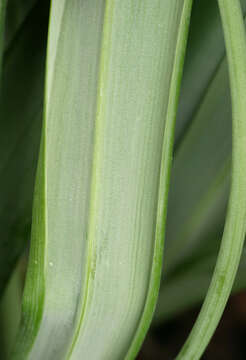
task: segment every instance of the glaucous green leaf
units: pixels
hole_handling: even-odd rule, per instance
[[[231,141],[231,107],[226,60],[224,51],[223,36],[216,2],[209,2],[205,12],[203,5],[195,2],[187,51],[186,63],[179,107],[178,132],[183,120],[188,124],[178,142],[175,153],[170,193],[167,224],[165,273],[167,277],[170,272],[174,271],[185,262],[190,262],[197,257],[197,252],[213,246],[214,239],[220,239],[216,235],[223,226],[230,185]],[[246,1],[242,0],[242,9],[246,10]],[[211,43],[207,37],[217,34]],[[196,84],[197,90],[192,89],[192,80]],[[215,241],[214,248],[216,252],[218,242]],[[201,32],[198,31],[198,26],[201,26]],[[206,20],[202,20],[206,12]],[[205,23],[209,25],[205,31]],[[208,64],[203,62],[209,59]]]
[[[232,2],[229,0],[218,0],[222,20],[225,39],[230,79],[232,106],[232,157],[231,186],[223,235],[219,252],[211,282],[202,307],[198,317],[177,359],[200,359],[218,324],[231,291],[238,268],[240,260],[244,242],[246,227],[246,144],[246,124],[245,120],[246,112],[245,94],[246,84],[246,35],[241,6],[239,0]]]
[[[158,292],[161,268],[166,207],[171,161],[175,115],[191,6],[191,0],[164,0],[111,1],[52,0],[48,47],[43,133],[34,202],[31,251],[23,304],[23,319],[14,353],[13,359],[130,359],[135,357],[150,323]]]

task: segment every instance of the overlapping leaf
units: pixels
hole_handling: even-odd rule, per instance
[[[191,27],[190,41],[188,45],[186,62],[177,122],[177,144],[174,161],[168,211],[165,272],[167,274],[175,270],[186,262],[190,262],[197,257],[199,251],[209,252],[213,248],[215,252],[218,248],[218,241],[214,240],[219,238],[223,225],[230,184],[231,134],[231,109],[228,76],[227,72],[222,29],[220,22],[218,9],[216,1],[195,2]],[[246,2],[242,0],[242,9],[246,11]]]
[[[245,142],[246,136],[246,125],[245,118],[246,110],[245,101],[246,77],[246,33],[240,1],[236,0],[233,3],[229,0],[218,0],[223,26],[229,69],[231,100],[232,98],[232,163],[230,192],[224,229],[219,252],[212,278],[204,301],[198,317],[177,359],[200,359],[218,324],[224,310],[227,301],[232,289],[233,284],[239,265],[243,247],[246,229],[246,183],[245,179],[246,167],[246,160],[245,156],[246,150]]]
[[[41,122],[43,95],[43,83],[47,14],[43,3],[34,10],[24,26],[15,37],[4,56],[2,86],[2,91],[0,99],[0,150],[1,154],[0,161],[1,200],[0,205],[0,225],[1,233],[0,250],[1,254],[0,263],[0,290],[2,291],[18,257],[27,243],[29,231],[31,215],[33,187],[39,143]]]
[[[158,289],[161,266],[164,221],[170,170],[175,112],[191,4],[191,0],[141,1],[78,1],[54,0],[52,4],[48,51],[44,126],[34,205],[31,253],[23,306],[23,320],[13,359],[71,359],[88,358],[99,359],[134,358],[150,323]]]

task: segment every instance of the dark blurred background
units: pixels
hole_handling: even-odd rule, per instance
[[[219,325],[211,341],[202,358],[205,360],[242,360],[246,359],[246,346],[245,342],[246,330],[246,290],[235,295],[231,296]],[[190,310],[184,312],[178,316],[154,328],[148,333],[137,360],[160,360],[158,359],[172,360],[176,357],[179,351],[186,339],[199,312],[200,307],[198,306]]]

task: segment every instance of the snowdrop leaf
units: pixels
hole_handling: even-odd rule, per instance
[[[34,202],[31,252],[23,305],[23,319],[12,359],[62,359],[99,358],[112,359],[121,358],[132,359],[136,356],[152,318],[160,281],[166,208],[171,161],[175,116],[191,6],[191,0],[140,1],[64,0],[52,0],[48,48],[43,132]]]

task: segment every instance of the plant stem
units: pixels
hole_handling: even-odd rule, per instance
[[[212,280],[202,308],[197,320],[188,338],[177,359],[199,359],[203,353],[219,322],[231,291],[240,260],[245,235],[246,213],[246,121],[246,104],[244,96],[246,89],[246,38],[242,12],[239,0],[218,0],[221,14],[225,39],[228,60],[231,90],[233,123],[232,128],[232,164],[231,189],[223,237],[219,254]]]

